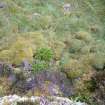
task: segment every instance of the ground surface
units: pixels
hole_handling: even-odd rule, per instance
[[[105,94],[104,96],[105,90],[105,5],[105,0],[4,0],[0,0],[0,84],[0,96],[4,96],[10,94],[15,94],[31,96],[33,95],[38,96],[42,95],[50,96],[48,95],[72,97],[74,100],[78,100],[86,102],[90,105],[105,105]]]

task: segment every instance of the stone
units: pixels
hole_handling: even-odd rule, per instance
[[[46,71],[40,73],[36,75],[35,79],[37,83],[38,86],[41,87],[45,86],[48,90],[51,90],[47,93],[50,93],[50,95],[57,95],[57,96],[61,95],[61,92],[63,96],[70,96],[74,94],[73,87],[73,85],[71,81],[66,77],[65,73],[58,71],[54,70],[56,71],[52,70],[48,71],[50,70]],[[53,92],[55,91],[52,91],[53,89],[59,92],[58,95]],[[55,88],[56,87],[58,88]]]
[[[6,3],[2,2],[0,2],[0,7],[1,9],[7,7]]]
[[[91,89],[92,87],[93,93],[94,94],[93,97],[94,98],[96,103],[99,105],[104,105],[105,103],[105,72],[103,71],[104,72],[101,71],[96,73],[95,73],[92,78],[92,80],[91,80],[93,84],[90,85],[92,85]]]
[[[12,95],[8,96],[5,96],[0,99],[1,101],[0,100],[0,105],[16,105],[16,103],[23,103],[23,104],[17,104],[20,105],[24,105],[24,104],[27,105],[25,103],[32,103],[28,105],[33,105],[37,102],[38,105],[87,105],[85,103],[73,101],[74,100],[69,100],[68,98],[62,97],[56,97],[54,96],[50,97],[40,96],[42,97],[35,96],[27,97],[23,97],[16,95]],[[7,102],[8,102],[8,104],[4,104]]]
[[[73,59],[69,59],[68,61],[63,64],[63,71],[67,74],[68,78],[74,79],[77,78],[81,77],[85,71],[84,71],[83,67],[84,67],[82,63],[77,60]]]

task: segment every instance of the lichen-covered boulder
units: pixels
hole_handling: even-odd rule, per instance
[[[23,72],[18,73],[20,74],[15,74],[17,82],[16,80],[15,84],[14,82],[14,78],[10,76],[10,82],[12,82],[13,83],[12,85],[14,86],[11,86],[11,92],[15,94],[21,95],[23,93],[25,95],[30,96],[34,95],[41,96],[43,93],[43,95],[56,96],[70,96],[74,94],[73,86],[71,82],[72,81],[69,81],[64,73],[55,71],[47,71],[45,72],[46,71],[39,73],[36,75],[32,75],[31,73],[31,75],[26,77]]]
[[[39,97],[38,96],[24,97],[19,96],[15,95],[8,95],[10,96],[5,96],[1,98],[0,99],[0,105],[86,105],[86,103],[78,102],[71,100],[67,99],[69,98],[61,97],[47,97],[43,96]]]

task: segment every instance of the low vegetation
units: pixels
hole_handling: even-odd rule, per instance
[[[98,78],[104,75],[99,75],[100,72],[105,73],[105,8],[104,3],[105,5],[105,0],[4,0],[0,2],[0,62],[4,64],[12,65],[12,68],[23,70],[21,66],[26,60],[30,65],[30,70],[36,74],[45,70],[57,70],[65,74],[70,81],[72,81],[76,93],[73,97],[79,100],[84,101],[92,105],[99,105],[104,100],[99,97],[100,101],[96,104],[92,101],[94,98],[94,94],[100,95],[100,93],[96,92],[96,86],[97,84],[99,89],[98,80],[102,84],[100,79]],[[6,92],[1,92],[3,86],[0,86],[0,96]],[[92,81],[95,77],[94,82]],[[95,76],[97,75],[100,76],[99,77]],[[4,80],[4,78],[0,77],[1,78]],[[0,72],[1,74],[1,67]]]

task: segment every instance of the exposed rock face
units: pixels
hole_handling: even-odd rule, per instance
[[[7,96],[0,98],[0,105],[35,105],[33,104],[38,105],[87,105],[85,103],[77,102],[67,99],[69,98],[59,97],[48,97],[40,96],[42,97],[33,96],[29,98],[30,97],[22,97],[15,95],[10,95],[8,96]]]
[[[12,87],[12,91],[13,93],[17,93],[22,94],[20,93],[26,94],[26,92],[29,96],[34,95],[38,95],[40,96],[41,94],[55,96],[70,96],[74,94],[73,87],[73,85],[70,80],[68,80],[65,74],[61,72],[55,71],[44,71],[40,73],[39,73],[36,75],[31,76],[27,78],[18,80]]]
[[[68,96],[66,97],[73,95],[74,93],[74,91],[72,81],[69,80],[65,74],[58,70],[54,70],[52,69],[34,74],[31,72],[30,72],[29,68],[31,68],[26,62],[25,64],[27,65],[23,65],[23,66],[19,68],[15,68],[11,65],[1,63],[0,66],[0,76],[1,76],[0,78],[2,82],[1,82],[0,86],[4,85],[5,84],[5,86],[9,88],[9,92],[11,92],[8,94],[13,94],[24,95],[33,96],[31,95],[40,96],[43,94],[43,95],[54,96]],[[4,83],[6,83],[5,80],[9,83],[9,85],[7,84]],[[27,69],[28,67],[28,71]],[[3,96],[2,94],[1,96]],[[5,76],[5,79],[4,78]]]
[[[92,80],[93,84],[92,87],[94,90],[94,98],[98,105],[105,105],[105,72],[100,72],[96,73],[94,76],[93,74]]]
[[[38,75],[37,74],[36,80],[37,78],[38,82],[42,82],[38,80],[42,79],[44,81],[48,81],[53,83],[54,84],[58,85],[60,88],[65,94],[66,95],[68,96],[72,94],[73,89],[72,88],[72,84],[67,78],[65,74],[59,71],[45,71],[47,72],[43,72]],[[40,79],[40,77],[41,77],[41,78]],[[67,86],[68,86],[68,87],[67,88]],[[71,87],[71,88],[70,89],[70,87]]]
[[[0,2],[0,9],[5,8],[7,6],[4,2]]]

